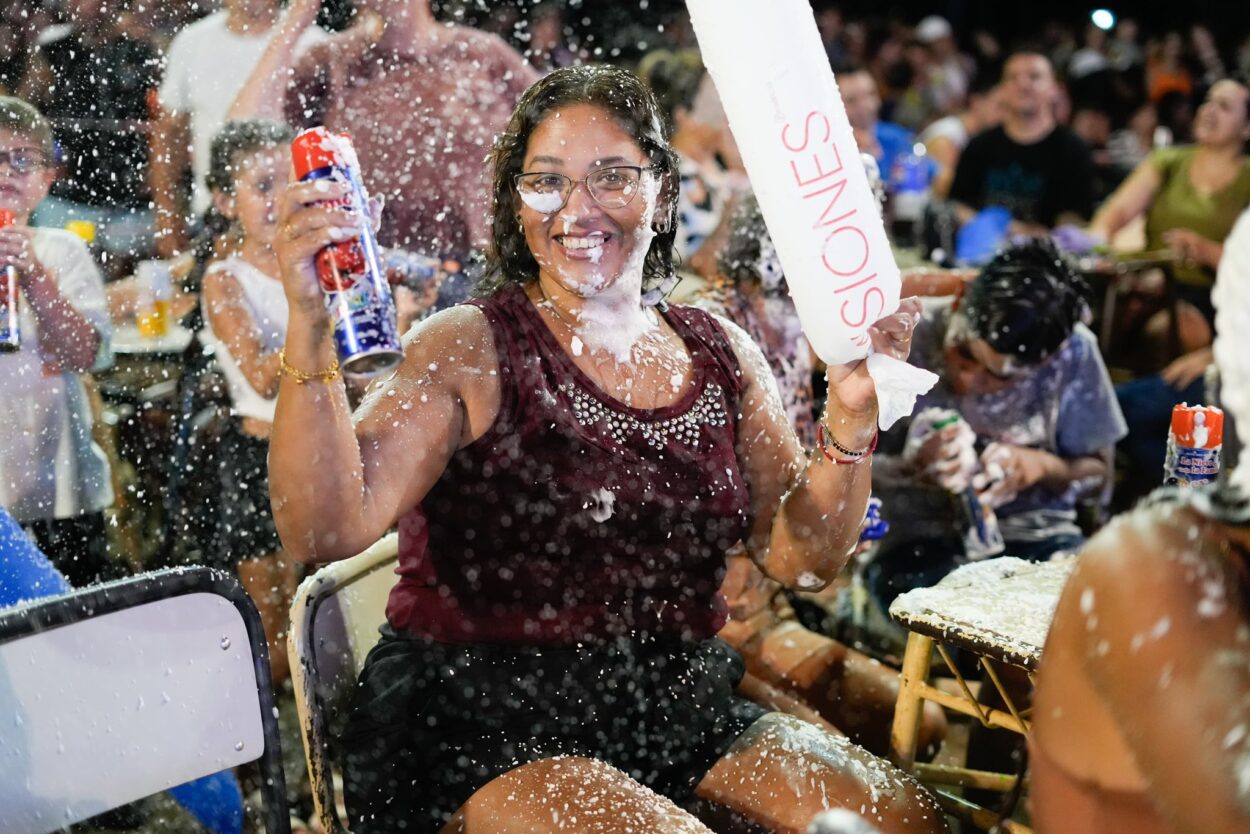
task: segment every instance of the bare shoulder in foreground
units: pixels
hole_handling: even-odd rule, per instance
[[[1138,834],[1250,831],[1250,720],[1250,617],[1245,576],[1250,555],[1250,528],[1217,522],[1184,505],[1154,504],[1143,506],[1114,522],[1088,544],[1058,606],[1039,675],[1035,705],[1033,807],[1038,832],[1134,831]]]

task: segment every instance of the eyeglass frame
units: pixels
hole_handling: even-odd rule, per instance
[[[21,147],[8,150],[0,150],[0,166],[6,166],[15,174],[23,177],[31,175],[41,168],[50,168],[48,155],[38,148],[30,147]],[[38,161],[34,166],[24,169],[14,162],[14,154],[27,153],[35,157]]]
[[[957,352],[962,360],[979,368],[981,372],[998,382],[1007,383],[1018,381],[1033,367],[1022,363],[1006,373],[999,373],[990,368],[971,352],[970,345],[973,340],[982,339],[975,331],[966,317],[959,311],[952,315],[944,341],[944,346]],[[1013,361],[1010,357],[1006,357],[1009,361]]]
[[[572,197],[574,192],[579,185],[584,186],[587,193],[596,204],[605,209],[616,209],[625,208],[633,202],[637,195],[636,190],[625,202],[618,206],[612,206],[606,205],[597,198],[589,186],[588,180],[595,175],[612,170],[627,169],[637,172],[640,185],[644,173],[656,171],[656,165],[643,166],[635,165],[612,165],[593,170],[580,179],[576,180],[562,173],[549,171],[530,171],[517,173],[513,177],[513,187],[520,196],[520,181],[522,177],[540,175],[561,177],[569,183],[568,192],[560,206],[554,210],[558,211],[564,208]]]

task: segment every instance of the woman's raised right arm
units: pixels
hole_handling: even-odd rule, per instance
[[[321,0],[294,0],[280,19],[261,57],[238,93],[227,114],[227,121],[260,118],[284,121],[284,103],[301,39],[306,31],[314,25]]]
[[[440,476],[455,450],[483,433],[493,422],[499,398],[494,346],[483,315],[475,308],[452,309],[424,321],[405,338],[405,358],[396,374],[374,385],[353,418],[342,380],[299,382],[288,374],[281,379],[269,457],[271,500],[275,521],[286,551],[304,563],[335,561],[362,551],[387,531],[404,511],[418,503]],[[282,201],[276,246],[290,310],[285,356],[288,366],[309,373],[332,367],[335,357],[331,328],[315,273],[314,257],[324,246],[355,234],[353,215],[315,203],[344,194],[340,184],[323,181],[290,185]]]

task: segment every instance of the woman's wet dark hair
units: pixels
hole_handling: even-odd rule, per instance
[[[238,163],[239,158],[267,148],[289,144],[295,136],[294,130],[284,123],[268,120],[254,119],[227,122],[213,137],[210,152],[209,169],[205,176],[206,185],[213,190],[233,192],[240,167]]]
[[[538,266],[529,248],[519,218],[519,200],[514,189],[514,177],[521,173],[530,136],[551,112],[568,105],[589,104],[606,110],[644,151],[661,183],[660,204],[667,206],[667,222],[658,229],[643,263],[643,291],[662,286],[674,275],[673,250],[677,219],[678,160],[669,143],[669,134],[654,96],[636,75],[615,66],[587,65],[557,69],[530,87],[520,99],[504,132],[497,138],[490,155],[493,174],[491,239],[485,271],[476,288],[479,294],[489,294],[510,282],[527,283],[538,277]]]
[[[1036,365],[1056,351],[1086,314],[1086,284],[1049,238],[1039,238],[1007,249],[996,255],[966,288],[960,307],[975,335],[984,340],[997,352],[1028,365]]]

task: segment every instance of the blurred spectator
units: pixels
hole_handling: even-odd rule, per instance
[[[1053,69],[1045,56],[1035,51],[1025,50],[1014,52],[1004,65],[1002,89],[1003,123],[972,138],[959,159],[950,194],[961,222],[968,222],[979,210],[992,206],[1005,207],[1012,215],[1012,233],[1042,234],[1059,223],[1089,216],[1092,206],[1092,163],[1088,149],[1070,129],[1056,123],[1053,109],[1057,93]]]
[[[1196,145],[1155,150],[1099,210],[1091,224],[1091,232],[1107,240],[1137,216],[1144,214],[1147,249],[1171,248],[1179,258],[1173,267],[1174,289],[1181,301],[1178,326],[1181,357],[1170,356],[1164,371],[1121,384],[1116,391],[1131,429],[1123,447],[1126,455],[1126,492],[1136,496],[1161,481],[1166,429],[1173,404],[1205,400],[1202,376],[1211,359],[1209,344],[1214,334],[1214,309],[1210,298],[1216,270],[1223,258],[1224,243],[1238,218],[1250,203],[1250,160],[1245,151],[1250,138],[1250,88],[1229,79],[1214,84],[1195,121]],[[1155,354],[1148,347],[1164,342],[1171,323],[1171,314],[1161,310],[1139,325],[1145,337],[1133,339],[1133,350],[1138,356]]]
[[[1159,124],[1156,108],[1153,102],[1144,99],[1133,108],[1125,123],[1113,131],[1107,142],[1107,151],[1110,164],[1126,172],[1130,171],[1144,160],[1154,145],[1156,130]]]
[[[277,28],[264,55],[231,108],[231,118],[264,117],[283,119],[299,127],[322,125],[351,132],[367,185],[387,200],[379,236],[381,243],[466,263],[472,250],[483,250],[488,239],[487,213],[489,194],[484,157],[524,90],[539,77],[520,55],[495,36],[459,25],[443,25],[433,17],[429,0],[362,0],[358,8],[377,24],[359,27],[356,36],[337,36],[297,57],[296,45],[317,14],[317,0],[297,0]]]
[[[817,25],[831,66],[835,73],[841,72],[848,64],[849,58],[844,37],[844,19],[840,6],[827,0],[819,1],[815,4]]]
[[[937,198],[945,198],[948,194],[960,155],[971,138],[1001,123],[1001,88],[997,76],[978,76],[968,93],[966,106],[961,112],[938,119],[921,132],[917,140],[925,145],[928,154],[938,167],[930,188]]]
[[[816,446],[816,402],[813,387],[814,355],[804,334],[777,255],[756,198],[748,193],[733,212],[729,225],[730,233],[717,258],[717,280],[705,293],[689,302],[726,318],[743,328],[761,348],[777,382],[782,404],[801,443],[807,448]]]
[[[1001,76],[1004,57],[1002,46],[995,34],[983,28],[974,31],[972,38],[972,52],[970,56],[973,60],[975,69],[975,77],[987,77],[997,79]]]
[[[534,7],[530,12],[528,29],[529,39],[525,57],[537,71],[544,74],[560,67],[571,66],[580,60],[578,54],[568,46],[568,30],[565,25],[564,14],[559,0],[546,0]]]
[[[151,249],[154,229],[147,179],[150,99],[159,79],[158,57],[150,43],[134,39],[120,30],[128,0],[70,0],[68,7],[70,24],[47,30],[37,43],[23,87],[24,97],[41,109],[52,123],[64,171],[52,189],[52,196],[38,208],[33,223],[62,229],[70,220],[86,220],[95,224],[98,244],[108,252],[138,256]]]
[[[900,125],[879,120],[878,116],[881,106],[876,83],[871,73],[861,68],[853,68],[844,72],[837,80],[845,108],[859,150],[872,156],[876,159],[883,178],[888,179],[898,156],[911,148],[913,143],[913,135]]]
[[[1155,103],[1158,123],[1161,130],[1154,144],[1164,146],[1174,144],[1183,144],[1191,141],[1194,115],[1194,107],[1189,93],[1173,90],[1163,94]]]
[[[1094,335],[1084,326],[1084,284],[1049,241],[1041,238],[1003,251],[969,284],[960,299],[931,299],[917,327],[909,362],[939,374],[938,384],[916,402],[915,414],[882,435],[874,467],[874,489],[894,525],[869,573],[874,590],[885,606],[901,591],[933,584],[964,558],[959,515],[949,494],[974,489],[995,508],[1009,555],[1040,560],[1059,550],[1076,549],[1083,539],[1075,520],[1079,496],[1098,495],[1108,479],[1112,445],[1124,435],[1124,423]],[[926,408],[957,412],[960,422],[943,428],[919,425]]]
[[[680,4],[665,17],[661,25],[665,39],[670,49],[676,50],[697,48],[697,42],[688,11]]]
[[[1139,30],[1137,22],[1134,18],[1123,17],[1117,22],[1114,34],[1107,44],[1107,55],[1113,68],[1120,72],[1139,71],[1144,68],[1145,58],[1142,48],[1138,41]]]
[[[1173,270],[1182,299],[1200,312],[1209,324],[1214,319],[1209,293],[1222,252],[1222,243],[1239,215],[1250,203],[1250,159],[1246,154],[1246,144],[1250,139],[1250,89],[1235,80],[1225,79],[1213,86],[1195,121],[1195,144],[1155,151],[1099,209],[1090,225],[1090,231],[1104,240],[1110,240],[1131,221],[1144,214],[1146,221],[1146,248],[1152,250],[1171,248],[1179,258]],[[1195,337],[1196,347],[1209,341],[1209,331],[1204,339]]]
[[[935,15],[931,15],[919,21],[914,33],[916,39],[928,49],[930,70],[927,78],[932,89],[932,100],[939,114],[946,115],[954,113],[964,105],[975,69],[972,59],[959,51],[951,26],[945,18]]]
[[[1168,92],[1176,92],[1188,98],[1193,92],[1193,80],[1183,58],[1184,45],[1181,35],[1176,32],[1169,32],[1162,41],[1153,44],[1147,58],[1147,74],[1148,92],[1151,99],[1158,104]]]
[[[272,242],[277,233],[275,203],[289,181],[291,129],[284,125],[261,121],[240,121],[228,123],[212,140],[208,182],[221,215],[231,221],[238,239],[237,251],[211,265],[204,275],[201,299],[205,326],[199,338],[214,349],[215,360],[227,381],[231,417],[221,439],[218,479],[222,493],[217,529],[218,552],[213,554],[216,566],[236,573],[258,608],[269,646],[273,683],[278,688],[290,676],[283,640],[287,612],[300,576],[296,562],[284,557],[270,510],[266,458],[281,372],[280,350],[286,335],[289,311]]]
[[[1198,70],[1198,83],[1202,89],[1208,88],[1228,74],[1211,31],[1205,25],[1195,24],[1190,31],[1190,44],[1195,64]]]
[[[1055,70],[1067,67],[1073,55],[1079,47],[1072,29],[1067,24],[1052,20],[1046,23],[1043,29],[1040,41],[1040,53],[1046,56]]]
[[[737,161],[737,152],[715,90],[696,50],[672,52],[657,50],[650,53],[639,66],[639,75],[651,88],[673,127],[672,144],[679,161],[678,227],[674,246],[681,260],[700,276],[709,277],[716,272],[716,255],[728,234],[730,216],[739,191],[745,187],[745,174],[740,168],[731,172],[722,165],[722,158]]]
[[[1106,88],[1093,87],[1074,99],[1070,124],[1072,131],[1088,148],[1091,156],[1094,179],[1090,190],[1095,203],[1101,203],[1119,183],[1124,175],[1112,166],[1107,151],[1107,144],[1112,133],[1111,104],[1109,97],[1102,92]],[[1094,74],[1095,78],[1107,74],[1107,69]]]
[[[192,23],[175,36],[166,56],[165,75],[159,92],[160,116],[152,137],[152,190],[157,211],[158,232],[157,251],[166,258],[186,247],[192,224],[186,214],[198,217],[209,207],[210,197],[204,185],[212,137],[224,123],[227,110],[263,52],[279,12],[280,0],[226,0],[223,9]],[[310,26],[298,44],[301,50],[324,38],[322,30]]]
[[[1075,81],[1104,70],[1112,65],[1107,53],[1107,32],[1103,29],[1091,22],[1086,24],[1083,46],[1072,55],[1066,66],[1066,74],[1069,79]]]
[[[16,95],[20,90],[26,73],[29,55],[23,27],[6,19],[0,18],[0,95]]]
[[[845,46],[845,57],[842,68],[868,65],[869,56],[869,39],[867,26],[861,21],[847,21],[843,31],[843,42]]]
[[[906,39],[892,28],[877,23],[865,28],[865,40],[862,52],[868,57],[864,63],[849,64],[843,73],[849,73],[860,67],[866,68],[876,83],[876,94],[879,100],[879,108],[886,119],[895,101],[913,78],[906,60]]]
[[[92,440],[92,415],[84,379],[88,371],[105,369],[111,362],[109,319],[101,274],[81,240],[66,230],[28,227],[29,212],[47,195],[56,175],[51,161],[53,138],[49,122],[25,101],[0,97],[0,207],[14,213],[17,224],[0,229],[0,263],[15,265],[21,279],[20,350],[0,355],[0,479],[0,504],[31,534],[56,567],[77,587],[112,577],[103,510],[114,502],[106,456]]]
[[[913,39],[908,41],[904,47],[902,60],[887,69],[888,85],[896,91],[889,104],[889,119],[910,131],[914,131],[926,125],[942,112],[937,103],[939,92],[934,83],[930,52],[923,43]]]

